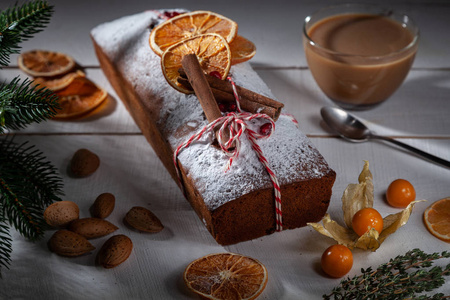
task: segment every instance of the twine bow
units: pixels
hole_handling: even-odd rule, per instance
[[[259,160],[266,170],[274,187],[276,219],[276,230],[281,231],[283,227],[282,222],[281,197],[280,185],[276,176],[269,166],[268,162],[257,142],[258,139],[269,138],[275,128],[275,123],[268,115],[259,113],[254,114],[247,112],[241,110],[238,93],[235,84],[229,76],[227,79],[231,82],[237,106],[237,112],[231,112],[224,116],[219,118],[205,126],[197,133],[192,136],[185,142],[178,146],[174,154],[173,159],[181,186],[182,186],[181,173],[177,161],[177,157],[182,150],[189,147],[195,141],[200,140],[205,133],[213,132],[218,126],[218,143],[221,148],[229,158],[225,171],[229,170],[233,162],[239,155],[241,148],[241,143],[240,138],[245,131],[252,148],[254,150]],[[261,134],[249,128],[247,123],[255,119],[267,120],[272,126],[267,134]],[[228,130],[230,136],[228,140],[224,140],[224,133]]]

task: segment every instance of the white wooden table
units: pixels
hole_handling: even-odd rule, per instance
[[[203,255],[219,252],[236,252],[256,258],[265,264],[269,272],[269,282],[260,299],[318,299],[339,283],[339,279],[329,279],[320,271],[320,255],[334,241],[320,235],[308,227],[283,232],[224,248],[216,243],[177,188],[102,73],[94,53],[89,34],[91,29],[101,23],[149,9],[178,8],[211,10],[238,21],[240,33],[254,42],[259,50],[250,63],[277,97],[298,120],[302,131],[308,135],[337,174],[330,206],[328,212],[341,221],[341,196],[347,184],[356,182],[364,160],[369,160],[375,183],[375,207],[384,215],[399,211],[385,204],[384,193],[389,183],[398,178],[407,179],[416,187],[417,198],[429,201],[417,204],[408,224],[386,240],[376,252],[354,251],[354,266],[349,275],[359,274],[361,268],[374,267],[416,247],[430,253],[449,249],[449,244],[441,241],[429,234],[422,221],[422,213],[431,202],[450,196],[450,170],[425,161],[411,154],[381,142],[351,144],[330,133],[319,117],[320,107],[332,104],[317,87],[307,67],[301,43],[302,20],[313,11],[334,1],[293,1],[289,0],[267,1],[184,1],[166,0],[140,1],[136,0],[120,1],[54,0],[55,10],[51,23],[44,31],[21,45],[24,51],[38,48],[64,52],[74,57],[80,65],[86,68],[87,76],[109,91],[110,97],[108,107],[100,113],[74,121],[51,121],[32,125],[16,133],[16,141],[28,141],[42,151],[57,168],[64,181],[65,199],[79,204],[82,217],[89,217],[89,206],[101,192],[112,192],[117,198],[115,212],[107,219],[121,227],[117,232],[126,234],[133,240],[134,248],[130,258],[117,268],[107,270],[94,265],[95,254],[107,237],[91,241],[98,248],[93,254],[71,259],[58,256],[48,250],[46,243],[52,232],[48,232],[43,240],[31,244],[13,230],[13,252],[10,270],[2,269],[3,277],[0,281],[0,299],[197,299],[183,284],[182,274],[187,264]],[[421,30],[420,46],[413,68],[403,85],[385,104],[357,114],[380,134],[391,136],[443,158],[450,159],[450,4],[446,1],[380,1],[386,5],[408,14],[415,19]],[[122,222],[123,215],[133,206],[143,206],[152,210],[162,221],[166,228],[158,234],[140,234],[126,228]],[[85,180],[68,177],[67,168],[71,157],[78,148],[88,148],[101,157],[101,166],[95,174]],[[17,67],[16,57],[12,57],[12,64],[0,72],[1,81],[24,75]],[[447,284],[437,291],[450,295],[450,282],[447,278]],[[0,10],[13,5],[15,1],[1,0]]]

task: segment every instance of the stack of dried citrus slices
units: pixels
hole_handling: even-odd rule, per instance
[[[202,68],[206,74],[219,74],[222,79],[226,78],[230,69],[231,65],[247,61],[255,55],[256,51],[256,47],[252,42],[241,36],[237,35],[238,27],[237,23],[223,16],[213,12],[207,11],[196,11],[188,13],[182,14],[169,19],[155,27],[150,34],[149,43],[151,48],[157,55],[161,56],[161,63],[163,74],[169,84],[179,91],[185,93],[192,93],[192,91],[187,89],[177,82],[179,76],[178,71],[182,66],[181,61],[184,55],[189,54],[196,54]]]
[[[76,70],[76,64],[73,58],[68,55],[63,53],[41,50],[32,50],[21,54],[18,58],[18,62],[19,68],[29,75],[33,77],[33,83],[39,87],[44,87],[53,91],[59,98],[60,108],[57,112],[54,118],[59,119],[70,119],[82,116],[99,106],[107,97],[107,92],[88,79],[81,70]]]

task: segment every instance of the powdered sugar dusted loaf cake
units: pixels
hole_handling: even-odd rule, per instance
[[[151,29],[162,21],[161,15],[164,11],[148,11],[99,25],[92,30],[91,34],[98,59],[105,74],[174,180],[178,181],[172,155],[178,146],[208,123],[195,95],[185,95],[172,88],[163,77],[160,59],[149,47],[149,37]],[[188,200],[213,237],[222,245],[231,244],[260,237],[274,232],[276,228],[276,217],[273,185],[265,168],[258,159],[245,135],[241,137],[242,149],[229,170],[224,172],[229,159],[219,148],[211,145],[213,134],[208,134],[200,141],[192,144],[178,155],[184,190]],[[275,131],[270,138],[258,140],[258,144],[281,185],[281,194],[283,229],[290,229],[305,226],[307,222],[318,222],[327,210],[335,177],[335,173],[328,165],[322,156],[289,116],[281,115],[276,123]],[[232,66],[230,72],[236,84],[274,99],[269,89],[247,62]],[[254,121],[250,126],[259,127],[259,121]]]

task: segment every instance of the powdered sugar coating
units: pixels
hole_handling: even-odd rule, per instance
[[[160,58],[150,48],[148,40],[152,27],[162,21],[160,17],[161,11],[148,11],[142,13],[121,18],[111,22],[102,24],[93,29],[91,33],[92,37],[118,69],[133,86],[138,96],[147,101],[151,110],[151,116],[170,145],[173,151],[193,134],[207,124],[207,122],[197,99],[194,95],[185,95],[172,88],[166,81],[161,71]],[[223,171],[229,159],[220,149],[210,146],[213,135],[209,134],[202,140],[183,150],[178,157],[188,176],[192,178],[207,207],[213,210],[230,201],[257,190],[273,186],[264,167],[259,161],[248,140],[245,135],[241,137],[242,145],[241,152],[229,171]],[[317,150],[289,117],[283,115],[278,119],[273,135],[268,139],[260,139],[258,143],[272,170],[276,175],[281,185],[283,185],[314,178],[320,178],[330,172],[328,165]],[[239,85],[269,97],[274,98],[269,89],[248,63],[242,63],[232,67],[230,71],[234,81]],[[252,125],[255,130],[261,125],[261,121],[254,121]]]

